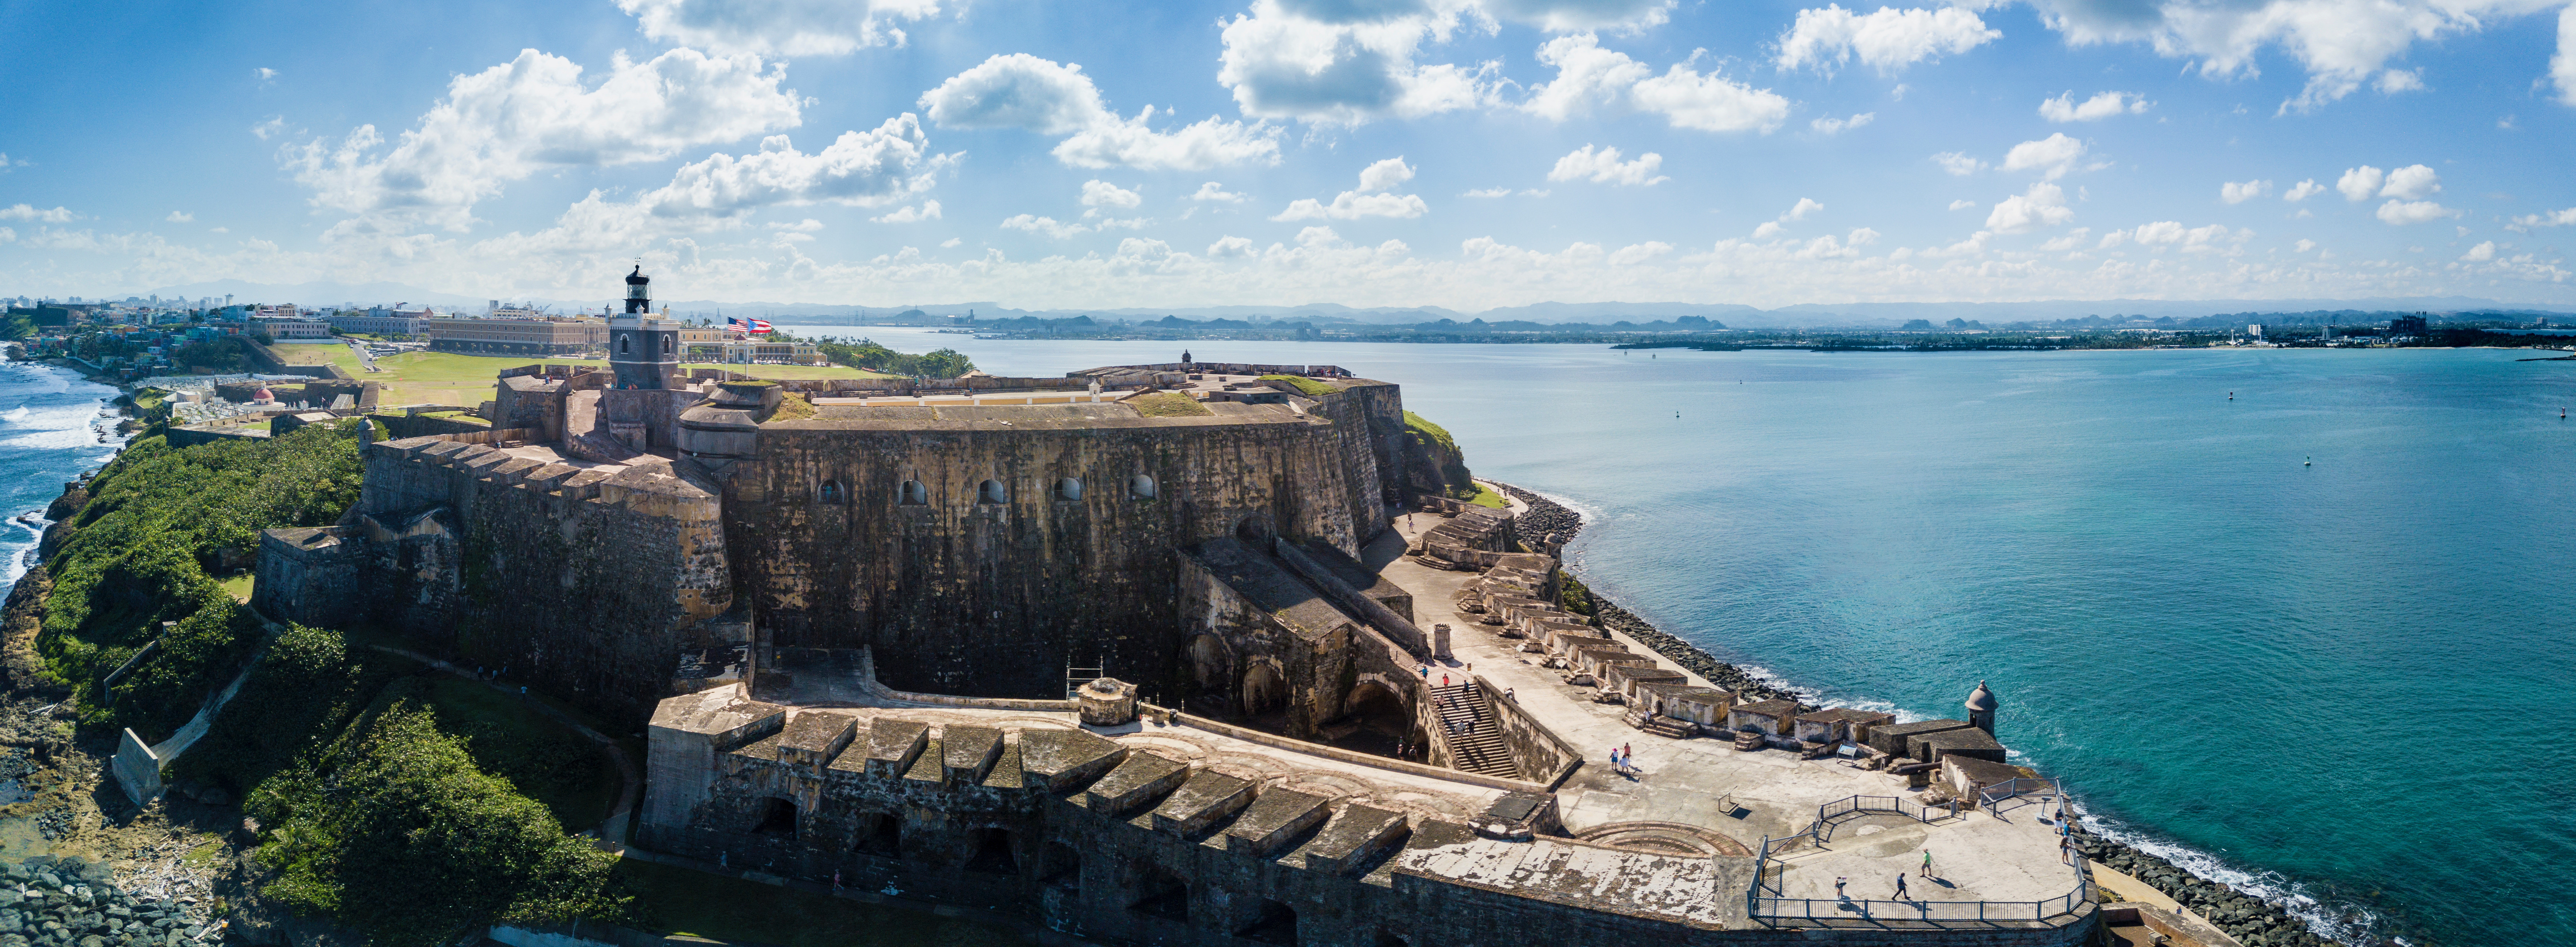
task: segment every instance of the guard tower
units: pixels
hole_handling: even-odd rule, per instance
[[[639,265],[625,280],[627,287],[624,312],[609,319],[609,356],[616,389],[664,390],[678,371],[680,322],[654,318],[650,311],[649,277],[641,275]]]
[[[1973,727],[1985,731],[1990,737],[1994,734],[1996,710],[2000,703],[1982,679],[1977,687],[1963,704],[1968,711],[1968,721]]]

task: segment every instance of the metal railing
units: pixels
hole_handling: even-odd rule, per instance
[[[2017,778],[2006,782],[1983,787],[1979,791],[1979,804],[1991,813],[1996,812],[1998,804],[2017,797],[2034,795],[2046,797],[2063,797],[2063,787],[2057,780],[2046,778]]]
[[[2037,901],[1958,901],[1833,898],[1821,899],[1785,897],[1774,879],[1776,867],[1771,863],[1772,840],[1766,838],[1757,859],[1757,869],[1747,896],[1747,914],[1754,922],[1775,926],[1796,921],[1830,926],[1937,927],[2034,923],[2050,926],[2056,919],[2079,915],[2095,903],[2096,895],[2085,858],[2075,855],[2076,888],[2061,896]]]

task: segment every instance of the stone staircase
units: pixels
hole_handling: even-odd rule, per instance
[[[1430,689],[1436,711],[1444,723],[1458,726],[1446,736],[1458,769],[1479,774],[1519,780],[1521,775],[1500,735],[1484,697],[1473,682]]]
[[[1629,726],[1646,732],[1677,739],[1691,738],[1695,734],[1695,728],[1661,717],[1651,717],[1644,709],[1633,709],[1625,714],[1625,721]]]

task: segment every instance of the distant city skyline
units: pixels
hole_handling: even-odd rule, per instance
[[[1116,6],[1006,3],[620,0],[541,9],[482,1],[430,8],[288,6],[15,7],[0,16],[28,57],[0,117],[0,295],[116,297],[209,282],[397,284],[476,299],[597,299],[640,257],[663,296],[873,306],[972,298],[1020,309],[1301,305],[1491,307],[1616,300],[1754,305],[2070,299],[2338,299],[2460,296],[2536,305],[2576,305],[2567,247],[2576,212],[2576,8],[2561,0],[2068,0],[1885,7],[1660,0],[1269,0]]]

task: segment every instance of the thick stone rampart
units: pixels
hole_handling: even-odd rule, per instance
[[[1183,643],[1173,597],[1178,584],[1176,550],[1248,528],[1356,552],[1359,542],[1331,423],[1271,408],[1200,418],[1146,419],[1116,404],[1051,408],[831,409],[813,420],[768,422],[759,429],[757,458],[737,462],[727,475],[728,544],[741,581],[776,645],[827,648],[872,646],[885,681],[910,690],[1021,698],[1059,693],[1065,665],[1099,662],[1113,676],[1141,682],[1168,681]]]

